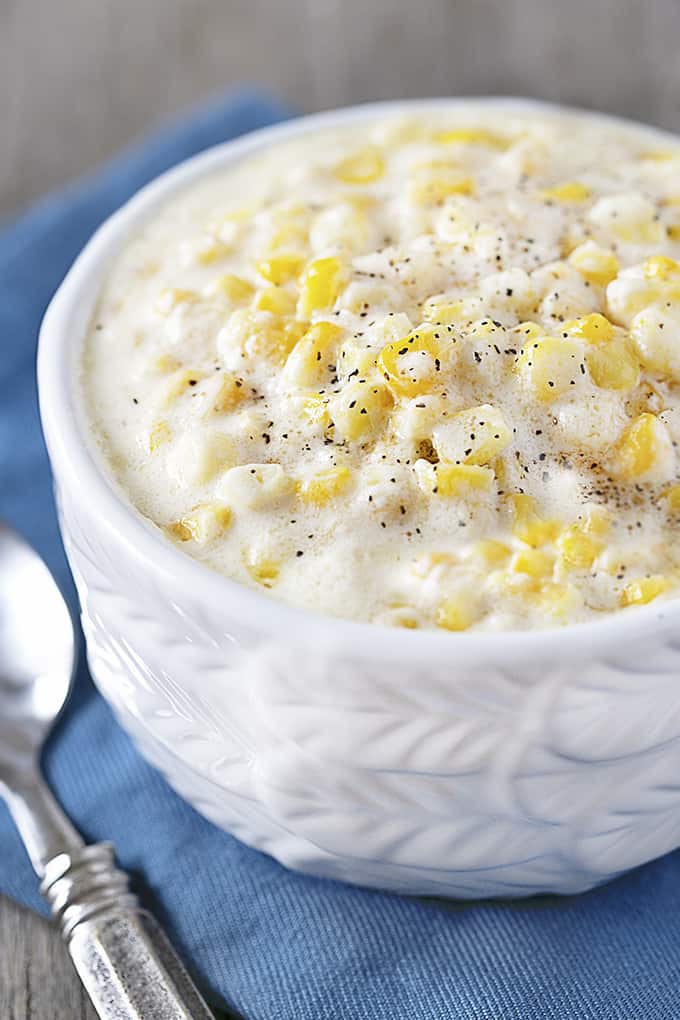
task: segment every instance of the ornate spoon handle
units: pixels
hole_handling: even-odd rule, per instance
[[[112,848],[109,844],[101,843],[60,854],[46,863],[41,889],[50,905],[80,977],[100,1017],[104,1020],[214,1020],[213,1016],[166,937],[151,915],[141,909],[129,888],[127,876],[115,866]]]

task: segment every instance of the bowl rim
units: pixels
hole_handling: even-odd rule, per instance
[[[654,631],[680,623],[680,599],[613,612],[598,620],[534,630],[477,631],[453,633],[436,630],[411,630],[337,617],[289,604],[233,580],[181,551],[135,508],[116,483],[87,433],[87,417],[78,396],[79,356],[106,271],[129,237],[175,194],[203,176],[236,163],[256,152],[310,133],[388,115],[423,113],[466,107],[505,109],[510,113],[545,112],[588,119],[647,133],[654,139],[678,144],[679,138],[671,132],[622,117],[534,99],[499,96],[472,96],[390,101],[352,106],[282,121],[212,147],[180,163],[149,182],[100,225],[75,260],[47,308],[40,330],[37,367],[40,415],[54,474],[60,484],[86,492],[90,509],[129,551],[169,586],[224,608],[246,626],[258,618],[270,633],[286,638],[303,636],[305,641],[333,643],[364,659],[432,662],[498,660],[498,653],[532,661],[537,655],[574,657],[585,650],[590,658],[598,649],[613,648]]]

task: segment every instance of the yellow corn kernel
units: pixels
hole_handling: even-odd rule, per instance
[[[534,579],[542,579],[551,577],[553,569],[553,558],[548,554],[538,549],[532,548],[527,548],[516,551],[511,560],[510,569],[516,573],[524,574]]]
[[[411,201],[419,205],[441,204],[449,197],[455,195],[473,195],[475,191],[475,183],[471,177],[463,175],[455,169],[445,165],[439,166],[434,165],[419,168],[409,188],[409,196]]]
[[[231,303],[238,304],[247,302],[253,295],[255,288],[250,282],[234,274],[225,274],[216,278],[213,282],[210,287],[211,292],[221,294],[228,299]]]
[[[280,563],[258,550],[252,550],[246,555],[245,565],[250,575],[257,583],[266,588],[271,589],[276,583],[280,574]]]
[[[160,294],[155,305],[155,309],[158,314],[166,316],[170,314],[179,304],[192,303],[198,300],[199,296],[196,292],[187,289],[175,288],[166,288]]]
[[[619,269],[619,263],[615,254],[609,250],[603,249],[594,242],[589,240],[575,248],[568,257],[568,262],[589,282],[598,286],[605,287],[617,276]]]
[[[680,224],[669,224],[666,229],[669,240],[674,241],[680,241]]]
[[[467,630],[475,621],[475,613],[471,598],[466,595],[457,595],[449,597],[442,602],[438,608],[435,616],[437,626],[450,631],[457,632]]]
[[[649,305],[636,314],[631,326],[631,334],[643,365],[651,372],[662,377],[677,381],[680,377],[680,349],[677,338],[677,333],[680,326],[680,309],[667,308],[668,302]]]
[[[315,394],[307,397],[303,400],[302,407],[303,415],[311,425],[318,427],[325,430],[330,424],[329,398],[319,394]]]
[[[658,163],[671,161],[680,158],[680,150],[651,150],[640,155],[641,160]]]
[[[223,373],[220,387],[206,412],[207,415],[228,413],[241,404],[248,396],[248,389],[240,378],[230,373]]]
[[[471,548],[470,551],[471,556],[480,560],[487,566],[499,566],[506,562],[511,554],[511,550],[506,544],[494,539],[485,539],[477,541]]]
[[[322,506],[340,494],[349,483],[352,474],[346,466],[335,466],[327,469],[302,482],[299,488],[300,497],[306,502]]]
[[[343,330],[334,324],[327,322],[318,322],[308,329],[289,354],[283,373],[284,379],[298,386],[311,386],[319,383],[328,369],[331,353],[343,334]]]
[[[612,519],[610,513],[603,507],[597,506],[588,510],[586,514],[578,521],[578,526],[584,534],[601,538],[607,535],[611,527]]]
[[[535,503],[532,497],[526,494],[513,494],[509,500],[514,519],[512,531],[513,535],[531,547],[536,548],[555,539],[560,532],[561,526],[559,521],[541,518],[537,512]]]
[[[298,276],[304,263],[304,256],[296,253],[283,253],[278,255],[273,255],[258,262],[256,267],[259,275],[274,285],[279,286]]]
[[[208,239],[193,251],[193,261],[199,265],[210,265],[226,257],[231,252],[231,245],[218,238],[214,237]]]
[[[586,365],[593,381],[599,388],[621,391],[628,391],[636,387],[640,378],[640,362],[635,347],[627,337],[618,337],[605,345],[588,347],[585,354]]]
[[[338,258],[332,257],[327,257],[316,260],[309,264],[302,278],[300,297],[298,303],[298,317],[305,320],[310,318],[314,312],[325,310],[334,304],[340,291],[342,272],[342,266]]]
[[[187,541],[192,540],[200,544],[205,544],[215,539],[228,528],[232,520],[231,510],[225,505],[212,502],[197,506],[190,513],[171,525],[167,528],[173,536],[181,541]]]
[[[652,575],[652,576],[639,579],[628,583],[621,593],[621,606],[646,605],[670,589],[673,585],[672,579],[663,575]]]
[[[469,304],[462,300],[452,301],[447,301],[443,299],[429,299],[423,304],[422,315],[425,322],[446,325],[452,325],[470,321],[475,316],[477,309],[471,310]]]
[[[464,496],[476,491],[487,491],[492,485],[494,478],[494,472],[491,468],[475,465],[438,463],[433,465],[424,460],[418,460],[414,466],[419,487],[423,492],[447,498]]]
[[[441,366],[439,345],[433,334],[432,327],[425,326],[415,330],[402,339],[388,344],[381,350],[377,360],[377,365],[391,390],[398,396],[416,396],[429,390]]]
[[[575,611],[582,607],[583,601],[577,588],[570,584],[549,582],[541,586],[539,596],[539,605],[545,614],[558,622],[568,622],[573,621]]]
[[[647,259],[643,265],[643,270],[644,274],[647,279],[656,279],[664,281],[680,277],[680,264],[673,259],[665,256],[654,256]]]
[[[152,453],[157,451],[160,446],[171,438],[172,433],[167,423],[163,420],[159,420],[152,427],[149,438],[149,449]]]
[[[569,339],[546,336],[532,341],[529,345],[525,346],[517,360],[517,370],[537,401],[549,402],[557,399],[575,385],[580,373],[580,365],[582,358],[582,349],[579,343]]]
[[[163,398],[160,406],[167,409],[173,402],[185,393],[188,388],[195,386],[202,377],[201,373],[189,369],[181,368],[170,375],[164,386]]]
[[[659,432],[665,428],[655,415],[647,412],[638,416],[625,430],[616,449],[613,460],[612,470],[616,477],[625,480],[639,479],[650,471],[663,450],[663,440]]]
[[[484,128],[459,128],[438,132],[435,136],[435,141],[440,144],[447,145],[477,145],[500,149],[506,149],[512,144],[512,140]]]
[[[437,426],[433,431],[432,441],[441,460],[445,461],[479,465],[486,465],[506,448],[511,441],[512,435],[506,424],[500,411],[492,405],[486,404],[455,413],[445,424]]]
[[[269,312],[275,315],[286,316],[290,316],[294,314],[296,306],[296,299],[294,295],[282,287],[272,286],[257,292],[253,300],[253,308],[258,311],[264,311]]]
[[[511,334],[519,336],[523,345],[529,341],[545,335],[545,329],[539,324],[532,321],[523,321],[511,329]]]
[[[342,389],[333,399],[330,408],[333,422],[343,438],[352,441],[362,438],[376,431],[383,424],[388,410],[393,402],[391,394],[385,385],[380,382],[353,380],[344,385]]]
[[[680,512],[680,484],[675,484],[666,489],[662,494],[660,498],[664,501],[669,511],[676,513]]]
[[[591,197],[592,193],[590,188],[581,182],[576,181],[572,181],[550,188],[541,190],[541,196],[549,200],[553,200],[564,203],[582,203],[586,201]]]
[[[604,546],[602,542],[584,530],[579,524],[568,526],[559,536],[557,542],[561,565],[568,569],[587,569],[591,567],[595,560],[603,550]]]
[[[371,183],[377,180],[383,175],[385,168],[384,160],[379,150],[369,147],[344,158],[335,169],[335,176],[345,183],[354,184],[364,184]]]
[[[599,313],[592,313],[576,319],[570,320],[564,324],[564,332],[571,337],[582,340],[590,344],[606,343],[612,340],[615,334],[615,327],[607,318]]]
[[[375,368],[377,355],[375,349],[361,346],[352,340],[347,340],[340,348],[337,361],[337,369],[342,377],[355,376],[364,377]]]

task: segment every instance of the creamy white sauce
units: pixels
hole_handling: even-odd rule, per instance
[[[108,273],[87,343],[82,384],[94,434],[115,477],[136,507],[184,551],[235,579],[291,603],[342,616],[408,626],[489,629],[540,627],[580,620],[678,592],[680,555],[676,538],[680,503],[676,446],[680,436],[680,266],[680,148],[662,149],[649,133],[570,114],[516,114],[471,104],[451,112],[364,124],[294,142],[201,181],[169,202],[131,241]]]

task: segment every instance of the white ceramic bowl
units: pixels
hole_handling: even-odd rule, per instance
[[[582,890],[680,845],[680,601],[633,609],[599,622],[540,632],[481,634],[416,632],[336,620],[289,607],[230,581],[178,551],[124,501],[91,450],[75,384],[82,343],[106,267],[127,239],[170,195],[214,169],[228,166],[263,148],[313,130],[360,121],[402,107],[412,112],[456,102],[386,104],[323,114],[257,132],[186,162],[147,187],[97,232],[71,270],[45,316],[39,348],[40,407],[57,487],[64,539],[80,593],[90,665],[97,684],[148,759],[160,768],[174,787],[212,821],[295,869],[400,891],[461,897],[502,896]],[[536,105],[523,101],[493,100],[516,110]]]

